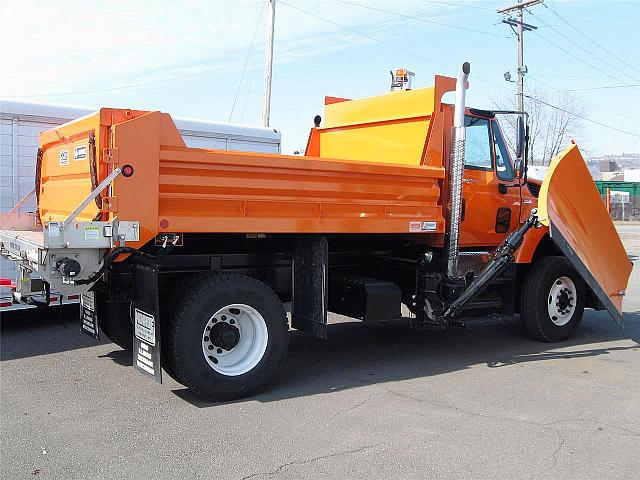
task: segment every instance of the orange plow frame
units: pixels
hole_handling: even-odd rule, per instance
[[[542,224],[549,227],[550,236],[580,274],[603,305],[619,324],[623,325],[622,310],[622,301],[632,267],[626,252],[577,146],[572,144],[552,160],[542,185],[539,198],[539,219]]]

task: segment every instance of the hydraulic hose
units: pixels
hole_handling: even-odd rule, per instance
[[[39,203],[40,195],[40,188],[42,165],[44,151],[42,148],[38,148],[36,160],[35,171],[35,184],[36,206],[36,226],[42,226],[40,215]]]
[[[119,255],[128,254],[137,256],[148,255],[137,249],[130,247],[117,247],[105,256],[102,267],[86,279],[76,280],[72,281],[74,285],[86,285],[95,283],[100,278]]]
[[[97,168],[96,145],[95,134],[92,130],[89,135],[89,150],[88,154],[90,175],[91,185],[92,191],[96,189],[99,183],[98,180]],[[102,197],[99,193],[95,198],[95,202],[98,209],[98,212],[94,218],[94,221],[98,221],[102,220]]]

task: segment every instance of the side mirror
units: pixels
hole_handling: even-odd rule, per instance
[[[526,139],[525,124],[522,116],[517,117],[516,136],[516,143],[515,154],[517,159],[522,159],[526,144]]]
[[[515,179],[519,179],[523,178],[524,174],[524,162],[522,158],[516,158],[514,162],[514,167]]]

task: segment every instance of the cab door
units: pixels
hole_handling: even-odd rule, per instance
[[[507,234],[518,227],[521,207],[521,192],[516,180],[511,160],[499,127],[495,119],[469,115],[465,117],[466,130],[465,167],[463,182],[464,215],[461,225],[460,247],[498,246]]]

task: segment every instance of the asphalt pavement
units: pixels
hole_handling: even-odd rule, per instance
[[[1,479],[288,479],[311,478],[362,479],[430,478],[579,479],[639,478],[640,468],[640,272],[635,267],[625,302],[625,329],[621,331],[605,312],[587,311],[581,328],[571,340],[556,344],[537,343],[524,334],[517,318],[494,319],[444,332],[413,333],[403,324],[366,325],[337,321],[329,328],[329,340],[323,343],[293,332],[289,356],[277,380],[267,392],[243,401],[216,404],[201,401],[167,377],[165,385],[157,385],[133,371],[130,355],[111,343],[97,342],[81,334],[74,309],[2,317],[0,379]],[[640,226],[623,228],[623,239],[633,257],[640,257]]]

